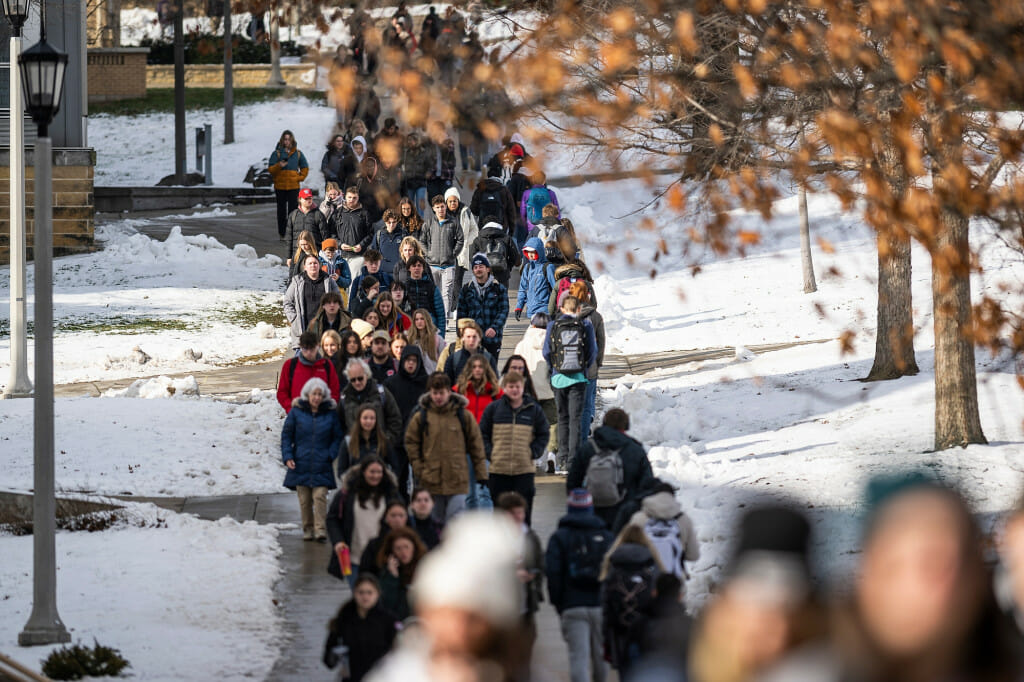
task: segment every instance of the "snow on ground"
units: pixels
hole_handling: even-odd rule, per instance
[[[237,404],[188,394],[192,378],[175,382],[163,377],[142,382],[122,392],[123,397],[59,399],[56,404],[55,431],[56,489],[110,495],[162,496],[181,497],[286,492],[282,485],[285,473],[280,454],[280,435],[284,415],[274,393],[254,391],[246,403]],[[32,400],[13,400],[0,402],[0,435],[6,459],[4,486],[27,491],[33,487]],[[178,389],[171,397],[165,387],[176,383]]]
[[[235,144],[223,145],[223,111],[187,109],[186,114],[188,164],[194,163],[195,154],[193,129],[210,122],[214,128],[212,177],[216,186],[241,187],[251,164],[265,164],[284,130],[289,129],[295,133],[299,149],[307,157],[310,173],[304,184],[311,187],[322,187],[324,182],[320,169],[321,160],[336,119],[333,107],[301,97],[234,107]],[[174,115],[170,112],[127,117],[102,114],[89,116],[89,136],[97,151],[95,182],[97,186],[152,186],[165,176],[174,173]]]
[[[281,295],[286,272],[277,256],[258,257],[254,249],[240,244],[231,249],[205,235],[185,236],[175,227],[163,242],[136,232],[142,221],[130,219],[96,227],[100,251],[55,260],[54,291],[56,330],[54,345],[55,380],[58,384],[205,370],[280,351],[286,343],[287,329],[278,327],[271,336],[265,324],[258,328],[260,316],[277,320],[280,325]],[[7,382],[9,371],[9,268],[0,269],[0,381]],[[196,215],[231,215],[231,211],[219,208]],[[33,291],[33,264],[28,265],[28,292]],[[30,321],[33,315],[33,297],[30,293],[27,307]],[[142,365],[136,347],[151,358]],[[32,369],[32,342],[29,346],[30,376]]]
[[[91,646],[94,640],[119,650],[132,666],[125,673],[138,680],[264,679],[278,656],[283,631],[281,614],[274,602],[273,586],[279,577],[277,528],[250,522],[242,524],[227,518],[212,522],[166,512],[151,505],[130,505],[128,515],[130,522],[96,533],[59,531],[56,538],[58,565],[57,608],[75,643]],[[0,650],[37,671],[42,661],[55,647],[18,647],[16,637],[27,621],[32,607],[32,536],[0,536],[0,644]]]

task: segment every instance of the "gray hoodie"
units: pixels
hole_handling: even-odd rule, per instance
[[[630,519],[630,524],[643,528],[650,519],[676,520],[679,527],[680,537],[684,546],[684,550],[681,560],[692,561],[699,559],[700,554],[698,542],[692,521],[683,512],[679,503],[670,492],[660,492],[643,498],[641,505],[641,511],[636,512]]]

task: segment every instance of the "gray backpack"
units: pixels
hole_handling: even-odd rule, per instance
[[[589,442],[594,450],[594,454],[590,460],[587,468],[585,486],[591,494],[595,507],[611,507],[621,502],[624,497],[624,472],[620,449],[608,450],[600,448],[594,440],[590,438]]]

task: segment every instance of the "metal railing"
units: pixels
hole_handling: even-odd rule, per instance
[[[0,652],[0,682],[51,682],[49,678],[28,668],[5,655]]]

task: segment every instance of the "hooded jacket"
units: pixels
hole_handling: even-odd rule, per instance
[[[534,473],[536,469],[535,461],[544,455],[549,435],[549,423],[538,403],[525,393],[520,408],[513,408],[506,395],[490,403],[484,410],[480,425],[485,451],[491,464],[490,473],[510,476]]]
[[[323,486],[332,489],[336,487],[332,464],[339,451],[342,435],[341,428],[334,414],[335,401],[328,397],[323,400],[318,411],[314,413],[308,401],[301,399],[287,415],[281,435],[282,462],[295,461],[295,468],[287,471],[283,485],[294,490],[297,486],[318,487]]]
[[[546,276],[545,269],[547,264],[544,246],[540,239],[535,237],[527,240],[523,250],[532,250],[538,254],[538,258],[535,262],[524,257],[517,299],[516,309],[523,310],[528,318],[538,312],[547,312],[551,289],[551,285]]]
[[[295,349],[299,348],[299,338],[315,314],[316,310],[307,310],[306,295],[306,289],[312,285],[305,273],[300,273],[292,278],[283,296],[283,308],[285,316],[290,325],[291,347]],[[331,278],[321,277],[325,287],[325,293],[341,293],[338,286]]]
[[[591,511],[571,511],[559,520],[558,527],[548,542],[545,558],[545,571],[548,585],[550,601],[560,615],[566,609],[578,607],[596,607],[600,605],[600,588],[587,589],[575,583],[569,576],[569,565],[571,549],[589,534],[601,535],[605,537],[608,545],[612,543],[613,535],[606,527],[603,521]]]
[[[683,554],[680,558],[680,565],[684,561],[697,561],[700,556],[699,546],[691,519],[683,513],[681,506],[674,496],[668,492],[659,492],[644,498],[641,502],[641,510],[635,513],[630,520],[630,524],[643,528],[651,518],[677,522],[684,547]]]
[[[414,412],[405,433],[405,447],[416,480],[433,495],[459,495],[468,493],[470,485],[467,454],[471,457],[478,482],[486,483],[486,463],[482,439],[479,428],[471,413],[466,410],[467,399],[455,393],[451,393],[448,402],[441,408],[434,406],[428,393],[420,397],[418,405],[419,409]]]
[[[422,352],[418,345],[407,345],[402,352],[397,373],[385,382],[385,386],[394,397],[402,417],[402,425],[407,425],[413,411],[418,403],[419,399],[426,391],[426,384],[428,376],[424,366]],[[410,357],[415,357],[418,362],[416,371],[410,375],[405,369],[405,362]]]
[[[595,430],[592,438],[587,440],[572,459],[570,469],[566,480],[567,492],[582,486],[590,461],[595,453],[594,444],[605,450],[619,449],[623,468],[624,499],[634,498],[639,492],[647,487],[653,474],[647,455],[640,443],[628,435],[609,426],[600,426]]]
[[[299,189],[301,183],[308,175],[308,163],[304,155],[296,147],[287,152],[283,146],[277,145],[268,160],[268,170],[274,181],[274,189],[283,191]],[[286,160],[286,165],[282,168],[279,163]]]
[[[334,280],[342,292],[346,292],[351,284],[351,272],[346,259],[336,252],[336,254],[333,261],[329,260],[325,252],[321,249],[319,256],[322,265],[321,270],[327,277],[331,277],[334,273],[338,273],[338,278]]]
[[[589,296],[588,305],[592,307],[597,305],[596,293],[592,284],[589,279],[589,273],[580,264],[573,262],[563,262],[555,267],[552,262],[552,253],[548,252],[548,258],[549,262],[546,270],[548,281],[551,286],[548,302],[547,311],[552,318],[557,312],[561,303],[560,296],[564,297],[565,291],[562,282],[566,277],[570,283],[581,280],[586,284]],[[559,258],[565,259],[559,250],[553,249]]]
[[[514,349],[513,354],[522,356],[526,361],[538,400],[542,401],[555,399],[548,375],[548,366],[543,354],[543,345],[546,335],[546,329],[530,326]]]

